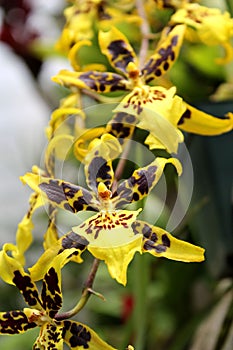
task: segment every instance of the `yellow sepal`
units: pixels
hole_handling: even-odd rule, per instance
[[[206,136],[219,135],[231,131],[233,127],[233,113],[228,113],[226,118],[223,119],[215,117],[211,115],[201,111],[187,104],[187,109],[183,115],[178,125],[180,129],[184,131]]]
[[[108,270],[112,278],[116,279],[117,281],[125,286],[127,282],[127,272],[128,266],[137,251],[141,253],[142,241],[142,236],[134,236],[132,240],[127,244],[122,245],[117,247],[110,247],[104,248],[93,246],[90,244],[88,248],[92,255],[99,259],[104,260],[108,268]]]

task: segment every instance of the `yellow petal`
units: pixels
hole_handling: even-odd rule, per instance
[[[113,202],[116,208],[120,208],[124,205],[130,203],[141,200],[141,199],[145,198],[158,182],[162,175],[166,164],[170,163],[174,165],[176,168],[178,175],[181,175],[182,171],[182,167],[180,162],[175,158],[166,158],[158,157],[152,162],[146,166],[138,169],[134,171],[131,177],[121,182],[116,191],[117,195],[114,195]]]
[[[32,220],[32,216],[35,210],[44,204],[42,200],[41,202],[41,198],[35,193],[33,193],[30,197],[29,204],[30,202],[30,207],[27,213],[18,225],[16,235],[16,245],[12,244],[8,244],[7,246],[7,250],[11,252],[13,258],[15,258],[23,267],[25,264],[25,253],[28,249],[32,243],[33,239],[32,231],[34,227]]]
[[[78,52],[82,46],[90,46],[92,45],[91,41],[87,40],[82,40],[80,41],[79,41],[74,45],[72,47],[69,51],[68,55],[68,59],[69,59],[71,64],[74,69],[74,70],[79,71],[80,69],[80,65],[78,61]]]
[[[204,260],[204,254],[205,250],[202,248],[176,238],[166,231],[158,227],[150,225],[144,222],[137,220],[135,224],[135,230],[140,233],[143,232],[144,239],[143,244],[143,251],[151,254],[157,257],[165,257],[169,259],[174,260],[186,262],[200,262]]]
[[[233,20],[228,12],[221,12],[221,10],[216,8],[210,8],[196,4],[187,4],[184,8],[177,10],[171,18],[171,24],[178,23],[183,23],[187,25],[186,36],[187,39],[193,42],[201,42],[207,45],[219,45],[219,44],[224,46],[230,44],[230,40],[233,35]],[[228,61],[230,57],[229,54],[229,49],[225,58],[225,61]]]
[[[94,196],[91,192],[80,186],[75,185],[71,183],[63,181],[63,180],[46,177],[31,173],[27,173],[21,177],[22,182],[28,185],[44,199],[56,207],[58,207],[72,212],[76,212],[82,210],[98,210],[98,205]]]
[[[19,261],[11,257],[7,254],[7,252],[17,248],[13,245],[9,244],[4,244],[3,249],[0,253],[0,265],[1,267],[0,272],[0,276],[6,283],[15,285],[14,284],[13,279],[15,275],[14,276],[14,271],[19,271],[23,273],[24,273],[24,270],[22,266],[19,262]]]
[[[57,242],[43,253],[37,261],[32,267],[28,269],[30,273],[32,280],[35,281],[42,279],[47,271],[52,266],[54,262],[59,265],[61,269],[67,262],[71,260],[77,263],[82,263],[83,261],[81,255],[85,248],[84,244],[80,244],[73,239],[74,232],[69,232],[69,233],[60,238]]]
[[[181,130],[201,135],[219,135],[231,131],[233,127],[233,114],[229,112],[225,118],[218,118],[201,111],[187,104],[186,103],[187,108],[181,117],[180,121],[178,122],[178,126]]]
[[[56,244],[57,244],[58,239],[59,239],[56,225],[55,220],[55,218],[56,210],[53,210],[52,214],[50,217],[50,221],[47,229],[44,235],[44,239],[43,244],[44,250],[46,250],[52,247]]]
[[[67,320],[66,321],[62,321],[61,324],[63,327],[63,336],[64,340],[68,345],[71,349],[76,350],[86,349],[91,350],[116,350],[116,349],[112,347],[101,339],[92,329],[84,324],[78,322]]]
[[[45,322],[40,328],[40,333],[36,340],[34,344],[33,349],[50,349],[63,350],[63,337],[62,339],[63,328],[62,324],[56,323],[52,324],[54,323]]]
[[[74,142],[74,138],[72,135],[66,134],[58,134],[52,138],[47,147],[45,155],[45,160],[46,168],[51,176],[54,172],[54,161],[53,156],[54,154],[56,158],[60,160],[65,160],[68,155],[69,151],[70,152]],[[69,131],[71,130],[67,129],[67,133],[71,132]]]
[[[184,32],[185,34],[186,26],[184,25],[177,25],[170,31],[168,35],[164,35],[158,44],[155,54],[153,54],[145,65],[142,70],[142,75],[143,73],[144,80],[147,84],[154,79],[161,76],[165,73],[172,67],[176,60],[179,54],[181,46],[183,42]],[[164,32],[168,31],[166,27]]]
[[[220,9],[214,8],[210,8],[196,4],[187,4],[183,9],[179,9],[171,18],[171,23],[184,23],[188,25],[192,30],[192,35],[195,35],[195,39],[198,39],[207,45],[216,45],[228,41],[232,34],[233,25],[233,21],[228,12],[222,13]]]
[[[109,72],[88,71],[83,73],[77,72],[73,72],[66,70],[61,70],[57,75],[52,78],[53,81],[63,86],[70,88],[76,92],[80,89],[87,89],[99,93],[107,93],[115,91],[124,91],[129,89],[130,84],[131,83],[118,74]]]
[[[155,136],[151,134],[149,134],[146,138],[144,142],[145,144],[149,146],[149,149],[166,149],[165,145],[160,141]]]
[[[95,138],[97,138],[101,136],[105,131],[105,127],[96,127],[98,128],[86,129],[78,130],[77,140],[75,141],[74,148],[74,154],[77,159],[82,162],[85,158],[87,155],[88,151],[88,147],[91,141]]]
[[[120,144],[124,146],[127,141],[127,140],[131,138],[135,129],[136,121],[136,117],[127,113],[116,113],[106,126],[106,132],[109,133],[117,138],[120,143]]]
[[[110,63],[114,68],[119,70],[123,73],[127,75],[127,67],[130,61],[137,65],[137,58],[135,53],[128,40],[123,33],[121,33],[116,27],[111,27],[110,31],[105,32],[101,31],[99,33],[99,42],[102,53],[106,55]]]
[[[125,96],[121,102],[114,111],[117,112],[123,112],[131,114],[137,117],[138,121],[137,127],[147,130],[167,149],[169,153],[177,153],[179,143],[183,142],[183,135],[177,128],[177,123],[184,112],[186,108],[181,98],[175,95],[176,90],[174,86],[168,90],[160,86],[152,87],[144,85],[142,87],[138,87],[133,90],[133,92]]]
[[[121,246],[104,248],[100,248],[95,246],[89,245],[88,248],[92,255],[99,259],[104,261],[106,263],[109,272],[112,278],[116,279],[117,282],[122,284],[125,286],[127,282],[127,272],[128,266],[137,251],[141,253],[142,240],[142,236],[134,236],[134,238],[127,244]]]
[[[22,220],[18,225],[18,228],[16,234],[16,244],[17,250],[12,252],[13,257],[16,259],[23,265],[25,264],[25,259],[24,254],[30,246],[33,240],[32,231],[34,227],[34,226],[30,216],[29,218],[28,215],[25,215]]]
[[[110,189],[113,182],[114,176],[112,165],[112,161],[119,155],[122,150],[121,146],[118,140],[113,136],[109,134],[103,134],[100,138],[96,138],[89,144],[88,151],[84,160],[85,164],[85,169],[86,181],[88,185],[95,193],[99,183],[102,182]]]
[[[131,226],[135,220],[140,210],[137,211],[130,211],[124,210],[109,212],[101,212],[87,220],[79,226],[73,228],[74,232],[83,237],[89,242],[87,249],[97,258],[105,261],[108,267],[109,272],[111,276],[124,285],[126,284],[126,278],[127,268],[135,253],[137,251],[141,252],[142,235],[135,236],[134,232]]]
[[[83,111],[80,109],[74,106],[63,106],[61,103],[61,106],[52,113],[50,120],[49,125],[46,130],[46,133],[49,140],[52,138],[55,133],[56,132],[60,134],[63,133],[64,135],[64,127],[65,127],[67,131],[67,126],[65,122],[70,116],[74,116],[78,119],[79,117],[82,121],[85,119],[85,115]],[[71,100],[70,95],[68,99],[67,97],[67,103],[68,103],[73,100]],[[66,104],[66,101],[63,101],[64,104]],[[73,93],[72,96],[73,98]]]
[[[8,334],[10,335],[23,333],[37,326],[36,325],[35,323],[29,322],[27,315],[24,308],[24,311],[18,310],[2,312],[0,312],[0,325],[1,325],[0,329],[0,333],[1,335]],[[30,313],[29,315],[29,316],[33,313]],[[31,309],[26,309],[29,310],[33,310]]]

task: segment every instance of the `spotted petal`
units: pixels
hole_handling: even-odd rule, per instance
[[[52,246],[44,252],[33,266],[29,270],[31,278],[35,281],[42,279],[51,266],[52,265],[57,263],[54,262],[57,258],[60,268],[66,263],[70,260],[75,260],[75,262],[80,263],[83,261],[81,257],[82,252],[86,249],[88,242],[73,232],[71,231],[60,238],[57,243]]]
[[[112,347],[101,339],[92,329],[85,325],[81,323],[73,321],[68,320],[62,322],[63,326],[63,336],[64,340],[71,349],[76,350],[86,349],[91,350],[116,350],[116,349]]]
[[[28,249],[32,243],[33,239],[32,231],[34,226],[32,220],[32,216],[36,209],[43,205],[43,203],[39,197],[38,194],[34,193],[30,196],[29,204],[30,202],[30,207],[28,211],[21,221],[18,225],[17,231],[16,234],[16,245],[11,244],[11,249],[9,245],[8,246],[8,247],[11,252],[13,257],[21,263],[19,264],[25,265],[25,253]]]
[[[97,192],[97,187],[100,182],[104,183],[107,188],[110,189],[113,182],[114,177],[114,173],[112,167],[112,160],[116,158],[120,154],[121,150],[121,146],[116,137],[109,134],[105,134],[99,139],[97,138],[93,140],[89,146],[87,154],[84,161],[86,162],[85,169],[86,180],[88,185],[93,191]]]
[[[89,210],[98,211],[98,204],[94,196],[87,190],[80,186],[77,186],[68,182],[62,180],[50,178],[45,177],[31,173],[28,173],[20,178],[22,181],[27,184],[36,192],[41,194],[45,200],[55,206],[75,213],[82,210]]]
[[[148,193],[152,190],[159,180],[163,173],[164,166],[169,163],[173,164],[176,168],[179,175],[181,174],[182,170],[181,164],[177,159],[173,158],[162,158],[158,157],[151,163],[148,166],[135,170],[133,174],[129,179],[125,180],[119,185],[115,195],[114,193],[113,197],[113,201],[117,208],[121,207],[126,204],[140,200],[148,195]]]
[[[107,93],[115,91],[124,91],[129,90],[129,82],[116,73],[104,72],[92,71],[82,72],[84,73],[77,72],[73,72],[66,70],[61,70],[57,75],[52,78],[53,81],[59,84],[72,89],[72,90],[77,91],[77,89],[86,89],[91,90],[95,92],[102,93]]]
[[[29,322],[28,318],[24,312],[19,310],[14,310],[16,311],[12,311],[0,312],[0,334],[10,334],[10,335],[23,333],[30,329],[34,328],[38,325],[37,324],[33,322]]]
[[[119,210],[121,211],[107,212],[101,212],[87,220],[79,226],[73,228],[74,233],[75,232],[89,241],[87,248],[96,258],[104,260],[107,265],[110,275],[120,283],[125,285],[127,280],[126,274],[128,265],[137,251],[141,253],[142,235],[135,236],[131,226],[134,221],[135,221],[139,211],[133,211]]]
[[[218,118],[201,111],[187,104],[186,103],[187,108],[181,117],[178,123],[178,126],[181,130],[201,135],[218,135],[227,132],[231,131],[233,127],[233,113],[228,113],[225,118]]]
[[[63,350],[63,340],[62,336],[63,332],[63,324],[59,322],[60,323],[57,322],[53,324],[51,323],[44,323],[40,328],[40,333],[34,344],[33,349],[34,350],[40,350],[44,349],[49,350],[55,350],[53,349],[59,350]]]
[[[53,266],[48,270],[43,279],[43,285],[41,294],[41,298],[43,302],[43,307],[46,312],[52,319],[60,309],[62,305],[61,283],[61,279],[60,266],[54,266],[54,263]]]
[[[99,42],[102,53],[106,55],[111,65],[116,69],[127,75],[127,67],[130,62],[133,62],[137,67],[137,58],[135,53],[128,40],[123,33],[121,33],[116,27],[111,27],[110,31],[103,32],[105,31],[99,31]]]
[[[183,142],[183,135],[177,128],[177,123],[186,108],[181,98],[175,95],[176,90],[175,87],[168,89],[158,86],[150,87],[145,85],[139,88],[136,88],[129,94],[124,97],[121,102],[114,111],[128,113],[135,116],[138,122],[137,125],[138,127],[149,131],[151,135],[159,141],[163,148],[167,149],[169,153],[177,153],[179,143]]]
[[[0,253],[0,264],[1,268],[0,273],[1,278],[7,283],[15,285],[19,290],[23,296],[27,304],[30,306],[36,307],[38,310],[42,309],[41,303],[39,297],[38,291],[36,286],[29,275],[25,272],[23,268],[17,260],[11,257],[7,253],[7,243],[3,248],[3,249]]]
[[[134,131],[137,120],[135,116],[127,113],[119,112],[114,115],[114,116],[107,125],[106,128],[106,132],[116,137],[121,145],[123,145],[132,135]]]
[[[166,231],[158,227],[150,225],[145,222],[137,220],[133,225],[134,230],[136,234],[143,234],[143,247],[142,251],[149,253],[157,257],[165,257],[169,259],[186,262],[200,262],[204,260],[204,249],[184,241],[182,241],[174,237]]]
[[[155,54],[150,57],[150,58],[142,70],[142,75],[143,73],[144,80],[147,84],[154,79],[159,77],[165,73],[171,68],[178,57],[183,40],[184,35],[186,27],[185,25],[177,25],[170,31],[168,35],[164,35],[158,45]],[[166,27],[164,33],[167,29]]]

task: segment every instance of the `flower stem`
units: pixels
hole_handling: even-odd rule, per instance
[[[143,66],[146,59],[147,54],[148,50],[149,42],[150,31],[150,27],[148,23],[146,14],[143,2],[142,0],[136,0],[136,4],[137,10],[139,15],[142,20],[141,24],[141,28],[142,40],[139,55],[139,66],[140,70],[141,70]]]
[[[135,258],[134,265],[136,273],[134,275],[134,291],[135,305],[133,319],[134,324],[135,340],[134,345],[136,350],[142,350],[145,348],[146,330],[147,326],[148,310],[147,299],[148,301],[147,292],[149,277],[149,263],[148,256],[143,255],[141,256],[136,256]]]
[[[124,169],[127,159],[128,154],[130,150],[131,143],[130,140],[129,140],[125,147],[121,157],[119,161],[114,174],[114,178],[115,182],[119,181],[121,179]]]
[[[94,294],[104,300],[104,297],[100,294],[92,290],[92,288],[94,281],[99,265],[100,261],[98,259],[94,259],[91,269],[91,270],[84,284],[84,289],[83,287],[82,295],[80,299],[74,308],[68,311],[56,315],[55,318],[58,321],[71,318],[72,317],[81,311],[86,304],[92,294]]]

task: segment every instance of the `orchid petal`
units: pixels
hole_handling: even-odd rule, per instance
[[[199,110],[187,104],[186,103],[187,108],[181,117],[178,123],[178,126],[181,130],[201,135],[219,135],[231,131],[233,127],[233,113],[228,113],[225,118],[221,118],[215,117]]]
[[[124,91],[129,90],[130,83],[119,75],[115,73],[105,72],[92,71],[82,72],[84,73],[77,72],[73,72],[66,70],[61,70],[57,75],[52,78],[53,81],[61,85],[73,89],[75,92],[78,89],[87,89],[99,93],[107,93],[117,91]]]
[[[130,62],[133,62],[136,66],[138,64],[136,55],[128,40],[123,33],[121,33],[117,28],[113,27],[108,31],[104,32],[105,31],[99,31],[99,42],[102,53],[106,55],[110,63],[115,69],[120,71],[127,76],[127,67]]]
[[[56,322],[56,324],[53,324],[48,322],[43,324],[40,328],[40,333],[35,342],[33,348],[33,350],[44,350],[42,349],[51,350],[55,350],[53,349],[59,350],[63,350],[63,337],[62,339],[63,331],[63,324],[61,323]]]
[[[33,322],[29,322],[29,321],[26,315],[23,311],[17,310],[12,311],[0,312],[0,334],[10,334],[10,335],[23,333],[30,329],[34,328],[38,325],[37,324]]]
[[[149,60],[145,65],[142,70],[142,74],[144,79],[147,84],[154,79],[159,77],[168,71],[172,67],[176,60],[179,54],[180,49],[182,44],[185,31],[186,27],[185,25],[177,25],[170,31],[168,35],[164,35],[158,44],[155,54],[151,56]],[[167,29],[165,27],[165,32]]]
[[[46,149],[45,156],[45,165],[48,172],[48,173],[52,175],[54,171],[54,159],[53,154],[57,159],[61,160],[65,160],[72,147],[74,142],[74,137],[71,135],[67,134],[63,133],[65,134],[59,134],[54,136],[49,143]],[[62,131],[69,133],[70,131],[69,129]]]
[[[225,60],[225,63],[229,61],[232,57],[233,49],[229,50],[230,48],[229,44],[233,34],[233,20],[228,12],[226,11],[222,13],[220,9],[214,8],[209,8],[195,3],[193,4],[187,4],[182,8],[176,11],[171,17],[170,25],[174,25],[176,23],[183,23],[187,25],[186,38],[192,42],[201,42],[208,46],[215,45],[221,45],[226,48],[227,48]],[[223,59],[221,63],[224,63]]]
[[[87,249],[97,258],[105,261],[107,265],[110,275],[120,283],[125,285],[127,280],[126,275],[128,265],[137,251],[141,253],[142,236],[135,236],[131,226],[135,220],[140,210],[136,211],[131,211],[123,210],[111,212],[101,212],[90,218],[80,225],[73,228],[73,231],[85,239],[89,242]]]
[[[81,323],[73,321],[67,320],[60,323],[63,324],[63,336],[64,340],[68,345],[71,349],[76,350],[86,349],[93,350],[116,350],[116,349],[112,347],[101,339],[92,329],[85,325]]]
[[[83,129],[79,128],[79,130],[76,126],[77,138],[74,145],[74,154],[77,159],[82,162],[83,162],[88,152],[88,147],[90,143],[93,139],[97,138],[104,134],[105,130],[105,127],[99,127],[88,129]]]
[[[143,87],[134,89],[133,92],[125,96],[119,105],[115,108],[114,112],[119,112],[128,113],[135,116],[138,122],[137,127],[147,130],[167,149],[169,153],[177,153],[179,143],[183,142],[183,135],[177,128],[177,123],[184,112],[186,108],[182,99],[175,94],[176,90],[174,86],[168,90],[160,86],[151,87],[144,85]]]
[[[114,116],[107,125],[106,128],[106,132],[116,137],[121,145],[123,145],[132,135],[134,131],[137,119],[134,115],[131,115],[127,113],[119,112],[114,115]]]
[[[42,279],[43,277],[52,265],[55,264],[54,261],[62,268],[68,261],[73,260],[77,263],[82,263],[83,261],[81,257],[82,252],[86,249],[87,241],[83,239],[78,235],[71,231],[65,235],[60,238],[57,243],[52,246],[44,252],[33,266],[29,270],[31,278],[35,281]]]
[[[27,173],[20,179],[29,186],[36,192],[41,194],[46,201],[57,207],[73,212],[77,212],[83,210],[98,210],[98,206],[96,206],[96,200],[92,194],[87,190],[81,186],[77,186],[68,182],[62,180],[50,178],[45,177],[31,173]]]
[[[61,281],[61,264],[59,260],[54,259],[53,264],[53,266],[49,268],[49,269],[44,276],[43,281],[43,285],[41,294],[41,298],[43,303],[43,308],[49,316],[49,317],[54,318],[54,317],[60,309],[62,305]],[[56,260],[56,264],[55,266],[55,262]]]
[[[1,265],[0,277],[7,283],[15,285],[19,290],[23,296],[28,305],[38,308],[39,310],[42,309],[41,303],[39,297],[37,287],[31,279],[30,275],[28,275],[18,261],[7,254],[7,244],[5,244],[2,251],[0,253],[0,267]]]
[[[16,244],[12,250],[12,256],[22,264],[22,266],[25,265],[25,257],[24,255],[30,246],[33,240],[32,229],[33,231],[34,226],[32,220],[32,216],[36,209],[43,205],[43,201],[41,201],[41,198],[35,193],[33,193],[30,197],[29,204],[30,202],[30,207],[27,213],[18,225],[17,231],[16,234]]]
[[[147,166],[139,169],[135,170],[132,176],[128,179],[123,181],[118,187],[116,192],[113,196],[113,200],[117,208],[123,205],[137,201],[138,201],[147,196],[157,183],[162,175],[165,166],[169,163],[173,164],[175,166],[178,173],[180,175],[182,171],[182,167],[180,163],[177,159],[173,158],[163,158],[157,157],[154,161]]]
[[[84,160],[85,164],[85,170],[86,180],[88,185],[93,191],[97,192],[97,187],[100,182],[104,183],[107,188],[110,189],[113,182],[114,177],[114,173],[112,167],[112,160],[116,158],[120,154],[121,150],[121,146],[116,137],[109,134],[103,134],[100,139],[95,139],[90,143],[87,154]]]
[[[186,262],[200,262],[204,260],[204,249],[184,241],[182,241],[174,237],[166,231],[158,227],[150,225],[145,222],[137,220],[133,225],[134,230],[136,234],[143,234],[143,247],[142,251],[153,255],[157,257],[165,257],[169,259]]]

